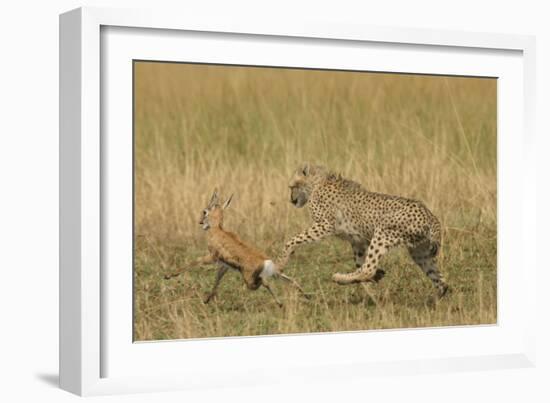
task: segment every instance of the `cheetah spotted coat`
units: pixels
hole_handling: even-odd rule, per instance
[[[438,220],[422,202],[407,198],[368,191],[359,184],[329,171],[325,167],[305,164],[297,170],[290,183],[292,203],[302,200],[303,205],[307,205],[313,223],[310,227],[287,242],[277,260],[277,265],[282,269],[297,246],[318,241],[332,235],[348,241],[352,246],[357,270],[348,274],[339,273],[333,274],[333,280],[340,285],[370,281],[378,281],[383,277],[384,271],[378,267],[379,260],[390,250],[400,245],[406,246],[413,260],[430,279],[438,291],[439,296],[444,296],[448,287],[437,265],[437,257],[441,243],[440,224]],[[294,201],[294,195],[298,195]]]

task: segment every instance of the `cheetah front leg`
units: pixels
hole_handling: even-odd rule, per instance
[[[309,299],[310,299],[310,296],[307,294],[305,292],[297,281],[290,277],[282,273],[279,273],[279,276],[283,279],[289,282],[295,286],[300,292],[304,298]]]
[[[322,223],[315,223],[309,228],[303,232],[295,236],[286,243],[281,253],[275,261],[279,271],[282,272],[295,248],[300,245],[318,241],[328,236],[333,234],[333,227],[327,221]]]
[[[370,281],[378,281],[383,275],[383,270],[376,268],[381,258],[393,247],[397,246],[401,242],[397,239],[382,231],[376,231],[367,249],[365,259],[360,268],[354,272],[350,273],[335,273],[332,278],[336,283],[342,285]]]
[[[261,285],[268,290],[271,295],[274,299],[278,306],[282,309],[283,305],[272,290],[268,283],[266,282],[262,279],[261,281]]]

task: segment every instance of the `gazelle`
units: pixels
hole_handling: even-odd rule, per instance
[[[213,289],[203,302],[208,303],[216,294],[217,289],[223,277],[229,269],[238,270],[242,275],[246,285],[251,290],[255,290],[262,286],[267,289],[280,307],[283,306],[266,281],[270,277],[280,277],[291,283],[300,291],[303,296],[308,297],[298,283],[293,279],[279,271],[273,261],[268,258],[265,254],[251,245],[244,242],[235,234],[224,229],[223,222],[224,211],[231,203],[233,194],[221,206],[218,202],[218,194],[215,190],[206,208],[202,211],[199,223],[206,232],[209,254],[196,260],[194,265],[209,264],[215,264],[219,265]],[[165,280],[182,274],[187,269],[186,268],[165,276]]]

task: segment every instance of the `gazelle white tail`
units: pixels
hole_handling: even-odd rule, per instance
[[[260,276],[264,279],[266,279],[275,275],[279,273],[278,272],[274,263],[272,260],[264,260],[263,270],[260,274]]]

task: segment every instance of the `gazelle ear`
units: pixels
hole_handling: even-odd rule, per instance
[[[208,205],[210,207],[214,206],[217,202],[218,200],[218,196],[217,189],[215,189],[212,195]]]
[[[301,172],[304,176],[308,176],[310,172],[310,164],[308,163],[304,163],[302,167]]]
[[[223,205],[222,209],[226,209],[231,203],[233,197],[233,193],[226,201]]]

